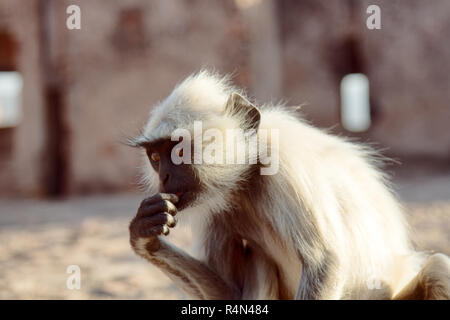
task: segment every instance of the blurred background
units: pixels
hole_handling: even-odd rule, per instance
[[[166,97],[178,81],[203,67],[234,74],[234,83],[246,89],[258,103],[284,101],[288,105],[302,105],[302,115],[315,125],[374,146],[393,159],[387,166],[412,228],[413,239],[417,249],[450,252],[450,46],[446,40],[450,31],[450,2],[443,0],[426,1],[284,0],[237,0],[215,1],[189,0],[70,0],[1,0],[0,5],[0,299],[183,298],[181,292],[157,269],[133,254],[128,243],[128,223],[145,194],[140,193],[137,183],[140,163],[140,153],[123,145],[121,141],[137,133],[146,120],[152,105]],[[81,290],[68,290],[66,267],[74,264],[81,267]],[[76,4],[81,9],[81,29],[69,30],[66,25],[68,6]],[[380,9],[381,29],[369,29],[367,7],[376,4]],[[180,227],[169,236],[184,248],[188,248],[190,232]]]

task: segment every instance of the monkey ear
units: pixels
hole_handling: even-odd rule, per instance
[[[244,117],[245,121],[245,129],[253,129],[257,130],[259,126],[261,117],[260,110],[250,102],[248,100],[238,93],[234,92],[230,96],[226,104],[225,109],[225,114],[232,116],[238,116]]]

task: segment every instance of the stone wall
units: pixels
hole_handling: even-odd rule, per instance
[[[450,162],[450,132],[447,128],[450,120],[449,93],[450,46],[444,44],[449,27],[450,3],[444,0],[436,0],[431,3],[415,0],[405,2],[379,1],[281,0],[236,1],[166,0],[95,0],[35,0],[23,1],[5,0],[0,3],[0,29],[9,31],[18,42],[18,70],[24,75],[23,121],[12,133],[12,150],[8,156],[0,155],[0,194],[29,195],[48,194],[51,179],[63,179],[63,193],[74,194],[135,189],[140,162],[139,152],[122,145],[126,138],[136,133],[147,117],[152,105],[166,96],[178,81],[203,67],[209,67],[224,73],[233,72],[237,84],[247,89],[258,102],[285,100],[288,105],[306,104],[301,110],[306,118],[321,127],[333,127],[335,132],[350,135],[339,126],[339,84],[343,75],[353,72],[363,72],[369,77],[374,121],[368,132],[358,136],[366,141],[373,141],[404,162],[415,157]],[[382,30],[367,30],[365,23],[368,4],[378,4],[381,8]],[[78,4],[81,9],[82,30],[67,30],[65,9],[71,4]],[[55,126],[48,114],[48,88],[56,88],[60,98],[56,104],[62,113],[59,125]],[[62,156],[60,171],[52,172],[54,154]]]
[[[21,125],[13,129],[11,138],[12,146],[11,150],[0,155],[0,194],[19,195],[38,195],[42,193],[42,171],[45,155],[45,128],[42,95],[42,76],[39,53],[38,1],[34,0],[28,1],[2,0],[0,4],[0,30],[11,35],[17,45],[16,70],[22,73],[23,81],[23,88],[22,107],[23,113]],[[0,136],[5,133],[12,130],[0,129]]]

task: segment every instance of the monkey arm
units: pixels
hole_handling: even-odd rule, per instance
[[[175,227],[176,223],[175,217],[177,209],[173,203],[178,202],[178,197],[173,194],[168,194],[160,193],[147,198],[142,201],[137,213],[130,223],[129,227],[130,235],[130,244],[136,253],[158,267],[181,288],[191,296],[200,299],[234,299],[240,297],[239,290],[236,290],[228,284],[210,267],[206,264],[192,257],[187,253],[166,241],[161,236],[169,234],[169,228]]]
[[[160,243],[159,249],[155,252],[151,252],[146,248],[148,240],[143,238],[137,240],[135,249],[138,254],[143,257],[156,266],[161,270],[184,291],[193,297],[200,299],[218,300],[233,299],[238,299],[240,296],[239,290],[229,285],[215,272],[204,263],[194,258],[184,251],[168,242],[163,239],[159,239]]]

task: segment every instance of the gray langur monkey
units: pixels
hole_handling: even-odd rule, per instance
[[[311,126],[300,119],[295,111],[280,105],[267,105],[255,107],[243,93],[231,85],[228,77],[222,77],[202,70],[180,83],[166,99],[154,107],[149,120],[140,136],[132,140],[132,145],[143,148],[148,158],[144,179],[154,195],[142,201],[137,214],[130,224],[130,243],[135,252],[159,268],[192,298],[211,299],[450,299],[450,259],[442,254],[428,255],[414,251],[411,245],[401,207],[388,187],[384,176],[376,167],[376,154],[369,149],[334,136]],[[173,163],[174,154],[189,160],[194,156],[178,148],[180,142],[170,138],[174,131],[182,127],[195,136],[195,120],[202,123],[201,136],[210,128],[222,133],[229,129],[246,129],[251,133],[236,142],[252,161],[242,164]],[[191,255],[163,239],[179,218],[187,220],[193,231],[195,254]],[[279,158],[276,174],[261,174],[261,170],[270,166],[250,144],[250,140],[272,130],[277,130],[277,140],[271,136],[257,141],[259,146]],[[208,148],[207,143],[199,147],[194,145],[194,153]],[[228,146],[222,156],[232,151]],[[189,145],[193,142],[182,140]]]

